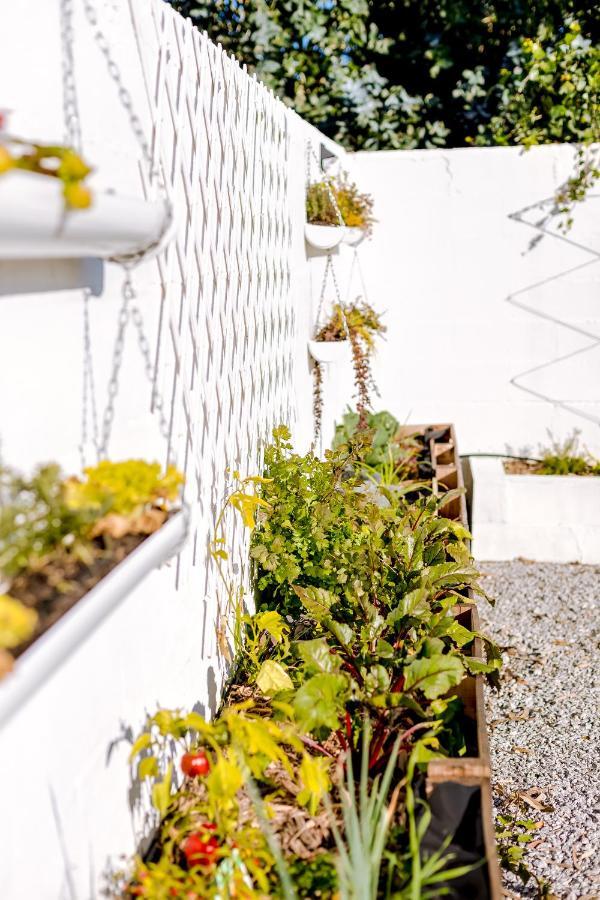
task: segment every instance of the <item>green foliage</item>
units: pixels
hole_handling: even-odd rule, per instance
[[[399,436],[399,422],[387,411],[367,413],[365,427],[360,429],[361,419],[360,414],[348,408],[340,423],[336,424],[333,445],[334,449],[351,442],[359,435],[362,441],[361,448],[361,464],[367,476],[374,477],[385,485],[396,484],[408,478],[414,478],[417,474],[416,464],[423,445],[413,436]]]
[[[351,759],[347,758],[345,783],[340,791],[343,823],[343,831],[338,827],[331,807],[330,812],[334,837],[338,853],[338,879],[341,900],[376,900],[379,895],[380,874],[385,847],[398,796],[398,791],[388,800],[397,761],[400,744],[398,739],[389,755],[383,775],[369,779],[369,763],[371,740],[369,729],[366,725],[363,736],[359,779],[356,785]]]
[[[0,469],[0,492],[2,499],[0,506],[0,572],[9,579],[26,569],[40,564],[48,555],[59,551],[86,554],[84,537],[94,517],[89,510],[73,509],[67,504],[64,492],[64,483],[60,469],[57,465],[46,465],[38,468],[31,478],[27,479],[8,469]]]
[[[571,435],[566,438],[562,442],[551,437],[551,446],[547,448],[541,448],[541,462],[538,470],[540,474],[551,475],[581,475],[600,474],[600,462],[591,458],[587,452],[581,452],[579,446],[579,433],[576,429]]]
[[[556,59],[557,70],[573,77],[573,83],[592,86],[598,41],[598,21],[592,4],[547,0],[529,4],[514,0],[501,3],[490,0],[408,0],[370,3],[365,0],[334,0],[328,3],[293,3],[283,0],[171,0],[172,5],[223,45],[304,118],[350,149],[390,149],[462,145],[479,136],[493,143],[524,140],[535,134],[542,140],[584,140],[591,97],[557,90],[554,104],[539,104],[540,93],[530,81],[523,87],[522,63],[547,78]],[[588,49],[567,42],[574,19],[581,29],[582,41],[591,41]],[[540,39],[552,48],[539,61],[525,42]],[[530,115],[535,105],[540,108],[544,122]]]
[[[335,195],[333,182],[322,181],[309,184],[307,189],[306,200],[306,211],[307,221],[312,224],[332,226],[340,226],[342,223],[334,199]]]
[[[335,888],[342,900],[377,898],[386,877],[395,897],[413,900],[434,895],[437,883],[466,871],[451,868],[444,849],[422,860],[419,848],[428,823],[426,809],[419,820],[412,780],[433,759],[460,748],[459,699],[448,694],[473,666],[493,677],[499,666],[499,651],[486,639],[488,662],[469,656],[476,634],[457,622],[453,608],[468,590],[482,594],[465,542],[468,534],[462,526],[441,517],[433,496],[411,503],[382,487],[385,507],[360,490],[360,444],[344,444],[321,459],[294,454],[287,428],[275,429],[273,444],[265,449],[265,478],[237,479],[234,505],[245,521],[256,520],[251,540],[259,605],[256,615],[240,615],[239,676],[256,682],[256,701],[226,706],[212,723],[196,713],[160,710],[149,720],[130,752],[139,778],[150,782],[155,805],[164,818],[160,871],[169,885],[182,876],[172,867],[180,861],[182,842],[197,827],[213,828],[220,841],[213,879],[204,885],[202,896],[217,897],[217,886],[228,886],[238,858],[245,874],[243,897],[330,896]],[[337,850],[337,878],[327,857],[310,860],[297,880],[297,862],[272,827],[283,774],[287,787],[284,818],[293,795],[297,814],[317,818],[325,807]],[[173,744],[183,751],[202,749],[211,766],[200,788],[174,792],[170,764]],[[221,512],[212,553],[219,568],[227,561]],[[394,823],[394,853],[385,850]],[[396,807],[404,801],[406,810],[396,817]],[[383,419],[391,432],[393,420]]]
[[[90,539],[101,533],[110,533],[116,538],[132,531],[147,533],[157,529],[164,519],[166,506],[176,498],[183,476],[172,466],[162,476],[159,464],[151,464],[141,460],[130,460],[117,463],[106,461],[85,470],[86,480],[64,478],[59,467],[51,464],[39,467],[28,480],[9,469],[0,469],[0,572],[9,579],[26,570],[41,566],[48,558],[61,553],[68,553],[89,564],[94,556]],[[140,521],[139,516],[150,510],[162,513],[157,519],[150,516],[148,522]],[[108,516],[118,516],[119,529],[115,532],[114,519],[104,528]]]
[[[498,97],[498,110],[486,125],[480,125],[476,142],[480,144],[520,144],[527,146],[544,143],[561,142],[587,143],[600,140],[600,47],[584,36],[579,21],[570,18],[556,31],[544,22],[539,27],[535,37],[522,37],[512,49],[510,55],[510,66],[501,69],[499,81],[495,91]]]
[[[301,859],[294,859],[287,864],[291,878],[296,888],[298,897],[308,900],[315,898],[329,898],[335,895],[338,885],[335,861],[330,853],[321,853],[309,860]]]

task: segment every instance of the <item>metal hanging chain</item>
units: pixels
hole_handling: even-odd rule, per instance
[[[349,303],[354,273],[355,269],[357,270],[359,278],[361,290],[360,296],[364,299],[365,303],[369,304],[367,289],[363,271],[360,261],[359,249],[356,245],[353,249],[353,256],[350,268],[348,283],[348,288],[346,294],[346,299]]]
[[[336,297],[337,303],[341,311],[342,321],[346,339],[350,339],[349,331],[344,304],[342,303],[341,296],[333,262],[332,254],[329,250],[327,257],[319,298],[315,329],[315,336],[320,331],[319,326],[321,322],[321,316],[324,304],[324,300],[327,284],[328,277],[330,272]]]
[[[144,363],[145,374],[152,386],[152,405],[158,414],[159,427],[161,434],[169,444],[167,459],[168,463],[172,461],[172,449],[170,445],[170,428],[164,413],[164,403],[154,383],[154,372],[150,347],[144,332],[142,315],[138,306],[132,303],[137,297],[131,278],[130,269],[125,269],[125,278],[122,289],[122,304],[119,312],[117,334],[114,347],[111,375],[108,386],[108,398],[102,421],[102,435],[98,450],[99,459],[106,458],[115,414],[115,402],[119,388],[119,378],[122,362],[127,328],[130,318],[136,330],[138,344]]]
[[[86,467],[86,447],[88,440],[88,409],[91,419],[92,432],[91,441],[99,457],[99,437],[95,382],[94,376],[89,313],[89,307],[90,291],[85,289],[83,299],[83,376],[81,430],[81,442],[79,448],[82,471]]]
[[[65,132],[65,142],[72,147],[79,153],[81,149],[81,133],[74,63],[73,46],[74,39],[73,20],[73,0],[61,0],[60,17],[62,56],[63,109]]]
[[[72,147],[76,152],[81,153],[82,140],[73,50],[74,40],[73,17],[73,0],[61,0],[60,9],[60,19],[62,58],[63,111],[65,131],[65,143]],[[98,422],[89,315],[89,289],[83,292],[83,368],[81,424],[81,438],[79,449],[82,470],[86,465],[86,454],[88,439],[88,425],[91,425],[91,440],[97,454],[99,442],[98,433]]]
[[[149,144],[146,138],[142,122],[135,109],[130,92],[125,86],[118,65],[113,56],[108,40],[99,25],[98,17],[94,6],[91,0],[82,0],[83,8],[88,22],[92,28],[95,41],[105,59],[109,74],[116,85],[118,98],[127,114],[131,129],[140,147],[144,161],[148,167],[150,184],[156,183],[164,199],[167,214],[161,233],[156,240],[139,252],[117,257],[114,261],[126,263],[137,263],[160,246],[165,235],[171,227],[174,216],[174,212],[166,182],[163,176],[161,167],[154,162]]]
[[[151,410],[157,412],[159,428],[168,445],[167,462],[171,461],[170,427],[165,416],[163,399],[157,389],[150,346],[145,334],[142,312],[133,302],[137,297],[131,278],[131,269],[160,245],[173,220],[173,208],[161,167],[155,164],[142,122],[134,107],[131,95],[124,83],[119,67],[114,58],[108,41],[99,24],[98,16],[91,0],[82,0],[83,11],[93,32],[94,39],[105,60],[108,72],[116,87],[118,97],[127,115],[130,126],[139,146],[144,161],[148,168],[150,186],[156,184],[164,200],[167,213],[162,231],[157,240],[140,252],[120,257],[114,260],[122,264],[124,272],[122,291],[123,298],[119,314],[106,407],[102,419],[102,433],[100,441],[96,441],[99,458],[106,458],[115,415],[115,403],[119,388],[119,379],[122,363],[127,328],[130,318],[137,332],[137,341],[143,360],[145,373],[152,387],[151,400]],[[93,375],[90,368],[87,384],[93,384]],[[70,8],[73,0],[61,0]],[[91,344],[90,340],[90,358],[91,362]],[[88,324],[88,341],[89,337],[89,319]]]

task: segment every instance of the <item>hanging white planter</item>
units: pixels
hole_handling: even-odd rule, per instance
[[[350,227],[346,226],[344,230],[343,242],[351,246],[357,246],[365,239],[365,230],[358,227]]]
[[[189,511],[184,508],[174,514],[155,532],[143,540],[141,544],[118,564],[16,660],[13,670],[0,681],[0,731],[6,722],[53,674],[65,661],[123,601],[153,569],[157,568],[178,552],[186,541],[189,525]]]
[[[332,250],[340,244],[344,236],[344,226],[319,225],[310,223],[305,223],[305,239],[308,245],[315,249],[323,251]]]
[[[90,257],[112,258],[125,257],[141,253],[151,248],[154,253],[163,247],[173,235],[174,225],[172,213],[165,200],[151,201],[93,190],[92,206],[82,210],[65,210],[61,181],[57,178],[21,170],[12,170],[0,176],[0,259],[63,258]]]
[[[310,340],[308,343],[308,348],[311,355],[315,361],[325,364],[333,364],[342,363],[349,360],[351,352],[351,344],[349,340],[335,341],[322,341]]]

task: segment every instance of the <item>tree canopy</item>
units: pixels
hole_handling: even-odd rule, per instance
[[[563,141],[586,142],[600,139],[599,110],[600,82],[600,21],[593,4],[559,0],[359,0],[171,0],[172,5],[242,62],[299,114],[349,149],[382,149]]]

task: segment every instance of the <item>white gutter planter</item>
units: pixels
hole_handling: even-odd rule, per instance
[[[127,597],[153,569],[157,568],[178,552],[186,541],[190,519],[186,508],[173,514],[157,531],[150,535],[104,577],[62,617],[42,635],[17,659],[13,670],[0,681],[0,733],[9,720],[54,673],[67,659]]]
[[[163,247],[172,236],[174,229],[173,215],[165,200],[150,201],[99,191],[92,189],[92,206],[81,210],[65,210],[61,181],[57,178],[21,170],[12,170],[0,176],[0,259],[63,258],[91,257],[110,258],[126,257],[142,253],[150,248],[155,252]]]
[[[336,248],[342,241],[344,237],[345,228],[341,226],[322,225],[307,223],[305,225],[305,238],[306,242],[311,248],[321,251],[327,251]]]
[[[471,549],[475,558],[482,560],[508,560],[520,557],[533,561],[574,562],[589,564],[600,564],[600,476],[561,476],[530,474],[506,474],[501,459],[470,457],[469,462],[470,471],[471,517],[473,539]]]

